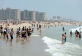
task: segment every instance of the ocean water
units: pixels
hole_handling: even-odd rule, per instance
[[[46,28],[42,30],[43,32],[43,36],[42,40],[44,41],[44,44],[45,42],[48,47],[48,49],[45,49],[45,51],[51,53],[52,55],[53,56],[82,56],[82,39],[78,39],[76,38],[74,32],[72,37],[71,38],[69,32],[71,28],[73,30],[80,27],[78,26],[64,26],[65,27],[65,31],[62,31],[62,28],[63,26],[56,26],[58,27],[54,27]],[[66,32],[67,34],[67,42],[65,44],[61,44],[62,38],[62,34]]]

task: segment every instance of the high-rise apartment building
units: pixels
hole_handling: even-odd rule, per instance
[[[0,9],[0,19],[5,19],[5,10],[4,9]]]
[[[28,20],[32,21],[36,21],[36,12],[34,11],[30,11],[29,14],[30,19]]]
[[[28,22],[30,18],[29,14],[29,11],[27,10],[23,10],[25,11],[21,11],[21,20],[28,20]]]
[[[14,19],[21,20],[21,16],[20,13],[21,13],[19,9],[16,9],[15,12],[16,18]]]
[[[34,21],[36,20],[35,16],[36,17],[35,11],[31,11],[25,10],[23,11],[21,11],[21,19],[23,20]]]
[[[21,19],[23,20],[34,21],[34,22],[37,21],[44,21],[46,16],[47,15],[43,12],[39,12],[33,11],[23,10],[25,11],[21,11]]]
[[[20,11],[19,9],[15,9],[7,8],[5,9],[0,9],[0,19],[4,19],[15,20],[22,20],[35,21],[33,22],[38,21],[44,21],[46,16],[45,12],[41,12],[33,11],[27,11],[29,10]]]
[[[7,19],[11,19],[12,16],[11,15],[12,9],[11,8],[7,8],[6,10],[5,8],[5,18]]]
[[[14,9],[9,8],[5,9],[1,9],[0,12],[0,19],[7,19],[12,20],[17,19],[15,20],[20,20],[20,10],[18,9]]]
[[[46,15],[45,12],[36,12],[36,21],[44,21],[46,19]]]
[[[21,20],[24,20],[25,16],[24,15],[24,11],[21,11]]]

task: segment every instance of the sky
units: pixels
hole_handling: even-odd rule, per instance
[[[66,18],[68,18],[76,20],[81,20],[82,22],[82,0],[0,0],[0,8],[13,8],[14,9],[27,10],[25,9],[30,10],[43,12],[47,12],[46,13],[49,18],[52,18],[52,16],[60,16]]]

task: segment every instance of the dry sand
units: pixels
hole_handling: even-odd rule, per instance
[[[31,24],[27,23],[24,23],[16,25],[17,24],[13,25],[14,24],[10,23],[9,26],[7,26],[6,22],[4,25],[4,23],[0,23],[1,26],[2,24],[3,28],[7,27],[10,29],[14,28],[13,29],[14,31],[18,30],[16,29],[20,27],[21,29],[24,25],[25,28],[25,25],[28,29],[29,25],[31,28]]]
[[[21,29],[24,25],[25,28],[25,25],[28,29],[29,25],[31,28],[31,24],[27,23],[21,23],[23,24],[14,25],[10,24],[9,29],[12,29],[13,27],[14,31],[18,28],[20,27]]]

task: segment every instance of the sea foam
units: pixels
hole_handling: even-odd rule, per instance
[[[43,42],[46,43],[48,47],[49,48],[44,51],[51,53],[52,55],[53,56],[78,56],[82,55],[81,51],[82,52],[81,46],[79,46],[79,45],[67,42],[65,44],[61,44],[61,41],[47,37],[46,36],[41,39],[45,41]]]
[[[68,30],[73,32],[77,31],[76,30],[80,32],[82,32],[82,26],[79,27]]]

